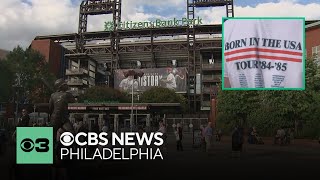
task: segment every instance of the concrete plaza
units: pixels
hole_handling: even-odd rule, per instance
[[[163,152],[164,160],[122,161],[97,161],[79,162],[73,163],[72,168],[69,169],[71,179],[84,179],[88,180],[112,177],[116,179],[123,177],[135,177],[144,179],[148,179],[156,177],[162,177],[166,179],[170,177],[198,177],[209,176],[216,177],[220,176],[225,177],[250,177],[254,175],[260,179],[275,177],[296,178],[300,177],[304,179],[312,175],[318,175],[320,156],[320,145],[317,141],[309,140],[295,140],[294,144],[285,146],[273,145],[273,138],[264,138],[265,145],[250,145],[245,143],[240,158],[231,158],[231,141],[230,137],[223,137],[221,142],[214,142],[213,146],[208,154],[201,149],[196,149],[192,147],[192,134],[186,134],[183,141],[184,151],[180,152],[176,151],[175,141],[174,136],[168,135],[168,142],[167,151]],[[0,161],[3,179],[39,179],[51,179],[50,173],[51,169],[49,165],[15,165],[15,151],[12,145],[7,150],[6,154],[1,156]]]

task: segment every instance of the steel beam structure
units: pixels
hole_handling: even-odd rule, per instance
[[[120,62],[119,64],[120,59],[119,56],[119,52],[120,36],[118,30],[118,26],[120,26],[121,20],[121,1],[123,0],[114,0],[113,7],[113,12],[112,10],[113,16],[113,31],[111,34],[111,39],[112,55],[111,70],[118,69],[120,66]]]
[[[187,31],[188,27],[186,26],[182,26],[178,27],[168,27],[153,29],[154,28],[144,29],[121,30],[118,30],[119,35],[120,39],[131,38],[153,37],[155,38],[165,36],[169,36],[187,35]],[[78,38],[80,37],[80,35],[76,33],[71,34],[52,35],[42,36],[38,36],[34,39],[37,40],[46,39],[50,39],[56,42],[60,43],[71,42],[75,42],[77,37]],[[111,33],[113,32],[103,31],[100,31],[96,32],[86,32],[82,33],[85,41],[106,40],[110,40],[111,38]],[[203,34],[221,34],[222,32],[222,26],[220,25],[200,25],[195,27],[194,26],[196,35]]]
[[[87,27],[88,15],[94,15],[109,14],[113,13],[115,5],[114,6],[115,2],[110,0],[85,0],[87,1],[82,1],[80,5],[79,17],[79,21],[78,32],[79,36],[80,36],[78,41],[76,41],[77,45],[77,48],[80,53],[84,51],[84,46],[86,42],[84,39],[83,34],[83,33],[87,32]]]
[[[119,53],[119,54],[128,53],[145,53],[164,52],[173,51],[171,52],[178,51],[188,51],[188,44],[186,40],[182,41],[160,42],[155,42],[151,44],[147,42],[141,43],[134,43],[120,44]],[[111,46],[106,44],[107,45],[91,45],[93,46],[87,45],[85,46],[85,50],[83,54],[89,55],[110,54],[112,53],[112,48]],[[215,40],[207,40],[197,41],[194,48],[197,51],[201,50],[205,48],[221,47],[222,46],[221,41],[221,39],[217,39]],[[75,47],[74,49],[70,48],[67,52],[66,56],[71,56],[72,54],[76,55],[77,53]]]
[[[196,52],[195,47],[196,39],[195,35],[196,35],[194,27],[195,26],[192,22],[192,24],[188,24],[187,34],[188,50],[188,79],[189,79],[187,84],[188,88],[187,92],[188,96],[189,104],[190,107],[195,107],[191,109],[195,112],[196,110],[196,72],[196,63],[195,65],[196,59]],[[194,0],[187,0],[187,18],[190,20],[195,18],[195,7]]]
[[[188,71],[189,82],[188,87],[189,85],[188,93],[189,107],[195,112],[196,112],[197,106],[197,101],[201,101],[201,97],[202,93],[199,99],[196,92],[197,87],[196,77],[197,71],[196,63],[195,65],[196,59],[196,49],[194,45],[192,44],[196,44],[196,40],[195,36],[196,34],[194,28],[195,28],[195,24],[190,24],[189,23],[187,32],[188,50],[188,64],[189,62]],[[195,17],[195,8],[198,7],[209,7],[226,6],[226,14],[229,18],[229,16],[234,16],[233,4],[233,0],[187,0],[187,18],[193,20]]]

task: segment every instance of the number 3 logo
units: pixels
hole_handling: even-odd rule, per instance
[[[38,152],[48,152],[49,150],[49,145],[48,147],[49,143],[49,140],[45,138],[40,138],[35,140],[36,144],[39,144],[39,147],[35,147],[35,150]]]
[[[49,140],[45,138],[40,138],[36,139],[35,144],[31,139],[27,138],[21,141],[20,146],[22,150],[22,151],[26,152],[30,152],[34,149],[38,152],[48,152],[49,150]]]

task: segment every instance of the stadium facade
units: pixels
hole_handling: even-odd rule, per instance
[[[64,55],[63,62],[59,62],[64,70],[61,76],[66,78],[71,89],[76,96],[84,92],[86,88],[102,84],[118,88],[120,75],[116,73],[125,69],[134,69],[138,68],[142,71],[149,71],[142,78],[138,80],[139,85],[158,86],[163,83],[172,71],[179,75],[183,87],[179,87],[177,93],[181,93],[187,97],[189,105],[193,113],[203,113],[208,114],[210,109],[210,100],[216,96],[218,83],[221,82],[222,66],[221,53],[222,55],[222,40],[221,35],[222,29],[221,25],[202,25],[200,18],[195,16],[195,9],[205,7],[226,6],[226,16],[233,17],[233,0],[188,0],[186,5],[187,9],[187,17],[164,22],[158,21],[149,24],[143,23],[136,23],[137,28],[132,27],[134,22],[121,22],[121,0],[90,0],[84,1],[80,5],[78,33],[57,35],[41,36],[37,36],[34,41],[50,40],[61,44],[64,48]],[[95,32],[87,32],[87,22],[89,15],[109,14],[113,16],[113,22],[105,24],[106,28],[105,31]],[[176,86],[180,86],[177,80],[176,82]],[[157,71],[158,73],[151,73]]]
[[[215,98],[217,94],[217,85],[221,82],[222,66],[221,56],[222,52],[222,28],[221,24],[202,25],[200,17],[196,17],[195,8],[223,6],[226,8],[226,17],[234,17],[233,0],[187,0],[187,17],[181,18],[175,18],[163,21],[158,19],[152,22],[121,21],[121,0],[82,1],[80,8],[78,33],[42,36],[37,36],[30,46],[44,54],[51,67],[51,71],[58,77],[66,78],[71,89],[76,97],[86,89],[93,86],[104,85],[130,91],[130,85],[126,86],[130,81],[123,76],[128,69],[138,69],[146,74],[132,84],[137,87],[133,93],[139,93],[153,86],[162,86],[175,89],[177,93],[181,93],[187,98],[191,111],[187,114],[165,115],[168,126],[180,122],[186,131],[192,129],[190,125],[198,129],[201,124],[206,124],[208,120],[215,122]],[[115,130],[125,126],[126,122],[143,120],[148,127],[153,120],[163,118],[157,112],[162,109],[179,109],[177,104],[156,103],[142,104],[136,103],[134,107],[130,104],[113,104],[99,103],[95,104],[77,103],[69,105],[69,110],[72,118],[74,114],[84,114],[84,120],[91,124],[98,121],[102,127],[105,119],[110,119],[110,126]],[[112,21],[106,22],[104,31],[94,32],[87,32],[87,24],[88,16],[102,14],[112,14]],[[306,44],[308,55],[313,50],[317,50],[313,39],[307,36],[316,37],[317,32],[313,28],[318,26],[318,21],[306,21]],[[173,72],[177,78],[173,84],[167,83]],[[132,108],[135,112],[133,118]],[[41,104],[37,109],[41,110]]]

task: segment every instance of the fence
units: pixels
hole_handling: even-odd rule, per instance
[[[201,125],[206,126],[208,122],[208,118],[166,118],[167,129],[167,133],[173,133],[174,131],[174,126],[172,125],[177,125],[177,123],[180,123],[183,129],[183,132],[186,133],[192,133],[193,131],[193,129],[199,129]]]

